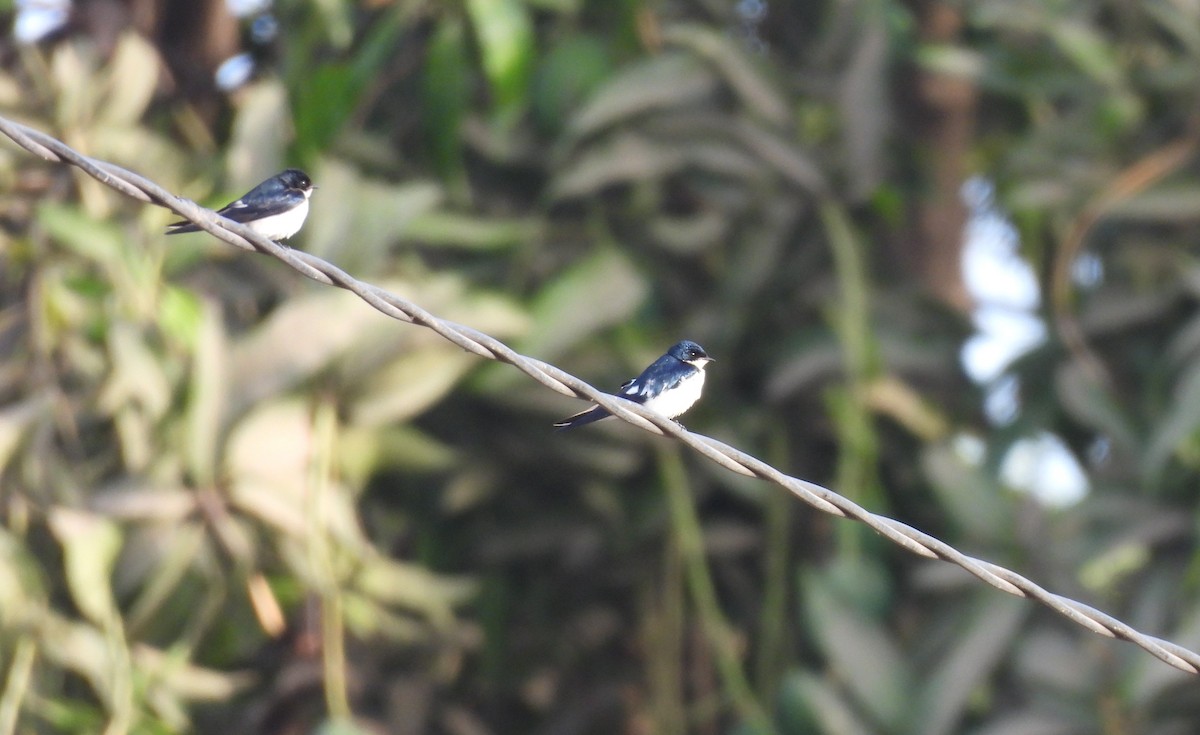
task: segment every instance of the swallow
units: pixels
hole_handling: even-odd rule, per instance
[[[217,214],[248,226],[257,233],[274,241],[285,239],[299,231],[308,213],[310,196],[316,188],[307,174],[297,169],[288,169],[267,179],[233,202],[218,210]],[[200,231],[197,226],[187,221],[180,221],[168,225],[167,235]]]
[[[699,344],[688,340],[683,340],[673,346],[635,378],[622,384],[616,395],[644,406],[671,419],[683,414],[700,398],[705,380],[704,368],[713,361]],[[597,405],[554,423],[555,427],[560,430],[581,426],[612,416],[604,407]]]

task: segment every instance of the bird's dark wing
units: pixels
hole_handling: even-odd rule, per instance
[[[242,223],[258,217],[251,216],[243,217],[233,214],[236,212],[240,214],[248,214],[252,211],[241,198],[216,211],[221,215]],[[182,220],[168,225],[166,231],[167,235],[201,231],[198,226],[188,221]]]
[[[261,198],[257,201],[241,199],[221,209],[217,213],[237,222],[244,223],[262,219],[287,212],[303,202],[303,195],[289,196],[279,195],[266,200]]]
[[[303,202],[303,195],[288,196],[284,195],[277,195],[273,197],[251,196],[263,187],[261,185],[252,192],[218,210],[217,213],[236,222],[245,223],[284,213]],[[180,221],[168,225],[167,234],[175,234],[200,231],[197,226],[187,221]]]
[[[644,403],[651,398],[678,386],[681,381],[696,371],[695,368],[668,355],[664,355],[654,362],[636,378],[626,382],[618,393],[620,396],[638,403]]]

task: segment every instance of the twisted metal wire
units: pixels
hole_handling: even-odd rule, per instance
[[[677,423],[629,401],[607,394],[557,367],[520,354],[489,335],[466,326],[443,320],[394,294],[357,279],[323,259],[283,246],[184,198],[178,197],[146,178],[115,165],[83,155],[57,139],[0,116],[0,131],[26,150],[46,160],[75,166],[104,184],[134,199],[164,207],[197,225],[202,230],[238,248],[270,254],[312,280],[351,291],[379,311],[395,319],[426,327],[463,349],[481,357],[508,363],[555,392],[596,402],[621,419],[651,433],[671,436],[729,471],[777,484],[817,510],[863,523],[892,542],[919,556],[951,562],[992,586],[1013,595],[1033,599],[1066,618],[1099,635],[1127,640],[1172,666],[1192,674],[1200,674],[1200,655],[1177,644],[1146,634],[1084,603],[1052,593],[1010,569],[966,555],[936,538],[896,520],[872,513],[825,487],[793,477],[748,454],[715,439],[686,430]]]

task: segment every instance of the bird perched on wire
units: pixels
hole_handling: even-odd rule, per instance
[[[274,241],[285,239],[299,231],[308,213],[310,196],[316,188],[307,174],[297,169],[288,169],[267,179],[233,202],[218,210],[217,213],[234,221],[245,224],[257,233]],[[168,224],[167,235],[201,231],[196,225],[186,220]]]
[[[705,379],[704,368],[713,360],[700,345],[689,340],[683,340],[673,346],[640,374],[622,385],[616,395],[644,406],[671,419],[683,414],[700,398]],[[597,405],[557,422],[553,425],[560,430],[581,426],[612,416],[604,407]]]

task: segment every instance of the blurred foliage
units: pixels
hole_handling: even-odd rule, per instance
[[[209,205],[220,205],[286,164],[306,167],[320,187],[298,245],[419,304],[604,386],[617,386],[681,336],[699,340],[718,360],[689,425],[1151,632],[1200,649],[1194,486],[1200,469],[1200,264],[1190,249],[1199,230],[1200,8],[1182,0],[1051,2],[1028,0],[789,2],[530,0],[282,2],[268,11],[279,26],[249,83],[220,97],[219,114],[173,85],[181,52],[206,31],[165,28],[173,3],[139,0],[117,28],[93,21],[121,3],[91,3],[70,26],[37,45],[5,44],[0,111]],[[82,176],[3,145],[0,161],[0,732],[493,733],[1191,733],[1200,721],[1195,681],[1131,646],[1101,640],[1039,608],[982,585],[956,568],[910,556],[848,522],[818,516],[773,487],[741,479],[618,422],[554,435],[549,421],[580,407],[424,331],[387,321],[358,300],[201,236],[162,238],[169,212],[133,203]],[[988,420],[982,390],[962,376],[958,354],[970,330],[956,264],[965,213],[958,190],[968,172],[987,177],[1045,288],[1051,337],[1010,367],[1019,402],[1011,421]],[[1061,438],[1083,466],[1091,492],[1068,509],[1050,509],[1004,483],[1002,466],[1014,445],[1048,431]],[[1071,280],[1080,258],[1091,258],[1102,278]]]

